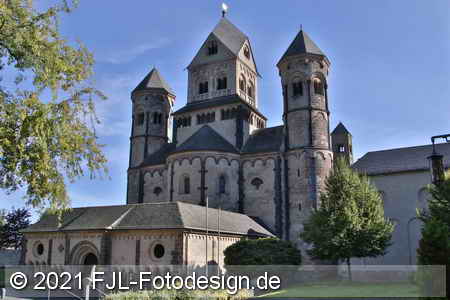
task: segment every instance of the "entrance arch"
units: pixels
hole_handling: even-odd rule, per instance
[[[71,258],[70,260],[72,265],[95,265],[99,264],[99,256],[100,258],[99,252],[96,246],[92,243],[88,241],[84,241],[79,243],[75,246],[71,252]]]

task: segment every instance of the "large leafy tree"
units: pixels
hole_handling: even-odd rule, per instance
[[[447,173],[445,181],[437,185],[433,185],[429,186],[429,191],[432,196],[428,203],[428,209],[420,212],[419,218],[423,221],[422,233],[422,237],[419,243],[418,254],[418,260],[420,265],[437,265],[446,266],[446,299],[450,299],[450,173]],[[433,282],[439,278],[432,278]]]
[[[82,44],[69,42],[62,37],[58,29],[58,16],[63,13],[68,13],[76,6],[76,2],[64,1],[42,10],[37,10],[32,0],[0,0],[0,81],[0,122],[0,187],[11,193],[21,187],[26,190],[26,203],[35,207],[47,206],[53,209],[66,208],[69,202],[65,182],[77,180],[87,169],[92,176],[101,175],[106,169],[106,160],[97,141],[94,126],[97,121],[94,104],[96,99],[105,99],[102,93],[95,89],[90,81],[94,61],[91,53]]]
[[[326,181],[324,191],[321,195],[321,205],[317,210],[313,211],[310,217],[304,224],[304,231],[301,235],[303,240],[313,246],[307,251],[311,258],[336,262],[343,261],[348,265],[349,278],[351,279],[351,271],[350,264],[351,258],[376,257],[385,254],[390,242],[394,225],[385,218],[382,200],[376,188],[370,184],[368,178],[353,171],[343,159],[336,161],[332,170]]]
[[[4,224],[0,226],[0,248],[10,248],[19,249],[22,244],[23,235],[20,230],[27,228],[30,223],[30,212],[25,208],[20,209],[14,209],[9,212],[5,217]]]

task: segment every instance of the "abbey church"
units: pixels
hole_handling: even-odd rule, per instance
[[[306,245],[299,238],[303,223],[320,203],[319,196],[336,157],[341,156],[353,163],[351,134],[341,122],[330,134],[330,117],[327,78],[331,62],[324,53],[303,30],[298,33],[277,63],[280,79],[280,96],[272,102],[283,107],[282,126],[266,127],[267,119],[259,110],[258,83],[260,76],[249,38],[224,16],[208,36],[188,66],[187,102],[180,110],[172,111],[177,95],[157,69],[153,69],[131,93],[132,121],[126,205],[75,208],[66,213],[60,223],[55,216],[47,215],[24,231],[27,242],[22,262],[28,264],[61,264],[166,265],[170,264],[200,266],[213,262],[223,265],[223,251],[230,245],[243,238],[276,236],[293,242],[305,254]],[[415,251],[420,235],[420,224],[414,224],[416,207],[425,207],[428,196],[424,187],[430,182],[427,157],[432,153],[430,145],[370,152],[353,164],[354,169],[369,176],[383,197],[386,216],[397,223],[392,246],[386,256],[377,261],[364,261],[363,264],[412,264],[416,262]],[[436,149],[445,156],[445,168],[450,167],[450,144],[439,144]]]
[[[331,166],[333,157],[329,131],[329,116],[327,92],[327,77],[330,63],[326,56],[303,30],[298,34],[278,63],[280,82],[283,92],[278,104],[284,107],[284,125],[266,128],[267,119],[258,109],[258,81],[260,77],[249,38],[226,18],[222,18],[201,47],[188,67],[188,97],[186,105],[177,111],[171,112],[176,96],[157,69],[153,69],[136,88],[132,93],[133,119],[127,203],[185,202],[204,206],[209,198],[209,206],[245,214],[256,218],[275,234],[286,239],[297,240],[301,225],[311,208],[317,206],[318,193]]]

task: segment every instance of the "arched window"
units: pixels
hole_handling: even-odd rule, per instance
[[[184,194],[190,194],[190,178],[187,176],[185,176],[183,180],[184,190]]]
[[[248,84],[247,91],[247,95],[250,97],[254,98],[254,86],[251,82]]]
[[[324,89],[322,81],[318,79],[314,79],[314,88],[315,94],[323,95],[324,91],[323,91]]]
[[[250,59],[250,51],[248,46],[246,45],[244,48],[244,56],[248,59]]]
[[[213,40],[211,40],[208,44],[208,55],[214,55],[218,53],[218,48],[217,41]]]
[[[199,94],[209,93],[208,92],[208,81],[204,81],[206,82],[200,82],[199,85]]]
[[[217,90],[222,90],[227,88],[227,77],[222,77],[224,78],[217,78]]]
[[[258,191],[260,187],[263,183],[263,182],[260,178],[254,178],[251,182],[252,186],[253,185]]]
[[[292,89],[293,95],[294,97],[298,96],[302,96],[303,94],[303,86],[301,81],[294,81],[292,84]]]
[[[225,194],[226,192],[226,179],[224,175],[221,175],[219,178],[219,194]]]
[[[245,77],[241,75],[239,82],[239,88],[240,90],[245,92],[246,88],[246,82]]]
[[[145,114],[142,112],[141,112],[137,114],[136,124],[139,126],[142,126],[144,123],[145,118]]]

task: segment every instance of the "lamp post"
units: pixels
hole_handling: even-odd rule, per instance
[[[445,135],[433,136],[431,139],[433,148],[433,152],[432,153],[428,158],[430,163],[431,179],[432,183],[436,185],[437,185],[444,181],[444,172],[443,155],[440,154],[436,152],[435,141],[437,139],[445,139],[446,143],[450,142],[450,133]]]

